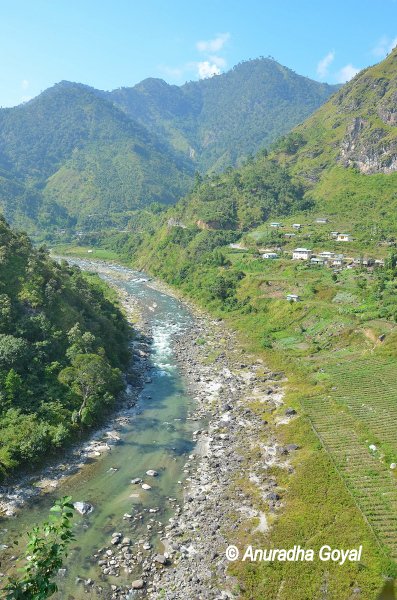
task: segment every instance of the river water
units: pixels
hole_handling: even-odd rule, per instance
[[[109,267],[111,273],[102,277],[138,299],[153,335],[150,376],[144,386],[135,407],[130,410],[131,419],[118,430],[121,440],[111,451],[88,464],[80,471],[63,482],[54,492],[37,498],[15,518],[0,521],[0,544],[6,544],[19,537],[35,523],[45,521],[54,499],[64,495],[71,495],[74,501],[87,501],[94,506],[93,512],[85,516],[77,515],[74,519],[75,542],[66,561],[66,574],[58,579],[59,592],[57,598],[85,598],[96,597],[94,589],[77,580],[91,578],[100,584],[99,571],[92,557],[102,546],[109,546],[111,534],[116,531],[131,538],[133,555],[138,551],[148,555],[142,548],[142,542],[150,542],[157,552],[165,551],[160,539],[163,526],[174,513],[176,500],[180,502],[182,494],[183,466],[193,447],[191,432],[199,426],[187,418],[193,400],[188,397],[184,383],[173,355],[172,342],[174,336],[183,334],[192,322],[192,316],[180,302],[155,288],[148,279],[140,273],[120,267]],[[106,583],[127,584],[141,575],[138,571],[133,574],[120,573],[120,577],[109,577]],[[138,485],[132,485],[130,480],[138,476],[153,488],[146,492]],[[122,518],[125,513],[133,515],[142,514],[142,519],[134,522]],[[145,472],[150,469],[158,471],[159,477],[148,477]],[[75,261],[83,268],[90,268],[84,261]],[[2,561],[1,570],[7,570],[7,562]],[[155,513],[149,513],[149,508],[160,509]]]

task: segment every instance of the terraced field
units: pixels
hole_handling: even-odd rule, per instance
[[[372,357],[367,359],[352,362],[348,365],[337,365],[328,370],[337,387],[333,395],[337,402],[346,406],[353,415],[365,425],[382,444],[387,443],[397,453],[397,361],[394,357],[378,358]]]
[[[362,360],[333,366],[327,369],[335,386],[330,396],[322,398],[316,397],[305,400],[304,405],[316,433],[332,457],[337,468],[365,518],[373,530],[378,539],[388,547],[393,558],[397,559],[397,479],[394,471],[390,470],[390,460],[384,460],[382,451],[373,451],[368,447],[374,443],[385,443],[397,453],[397,361],[391,358],[372,357]]]

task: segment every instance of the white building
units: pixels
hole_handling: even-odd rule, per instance
[[[267,252],[262,254],[262,258],[267,259],[275,259],[279,258],[279,255],[277,253],[271,252]]]
[[[317,224],[327,224],[328,222],[328,218],[317,218],[316,221]]]
[[[283,227],[283,224],[279,222],[271,222],[270,225],[270,227],[277,228]]]
[[[292,223],[292,228],[296,229],[297,230],[301,229],[302,225],[297,223],[293,224]]]
[[[319,257],[325,260],[329,260],[333,258],[334,257],[334,253],[329,251],[324,251],[320,253],[319,252],[318,257]]]
[[[343,266],[344,262],[344,255],[335,255],[333,262],[332,260],[332,265],[336,267],[340,267]]]
[[[292,258],[294,260],[309,260],[312,256],[312,250],[311,250],[304,248],[297,248],[293,251]]]
[[[295,294],[288,294],[286,297],[287,300],[293,302],[297,302],[301,300],[300,296]]]
[[[337,237],[336,238],[337,241],[349,242],[353,240],[351,234],[342,233],[338,233]]]

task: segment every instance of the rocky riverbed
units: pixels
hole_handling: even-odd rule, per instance
[[[229,574],[225,550],[229,544],[238,544],[237,534],[242,530],[247,534],[254,536],[266,531],[282,505],[282,494],[271,468],[275,465],[290,471],[289,455],[297,450],[297,446],[281,447],[276,440],[274,424],[270,427],[262,414],[277,411],[279,425],[295,417],[295,411],[283,406],[283,373],[272,373],[259,359],[246,353],[230,330],[221,321],[212,319],[190,306],[195,317],[188,332],[172,337],[173,351],[190,396],[195,400],[193,409],[188,418],[199,425],[192,435],[193,449],[186,461],[183,478],[178,483],[183,491],[183,503],[169,497],[167,503],[173,508],[172,517],[163,522],[161,515],[163,506],[144,508],[119,516],[126,525],[111,535],[108,544],[97,549],[90,560],[96,567],[98,578],[75,581],[94,597],[121,599],[144,596],[155,599],[179,600],[214,600],[239,597],[237,582]],[[74,449],[67,460],[46,470],[40,480],[4,491],[0,503],[13,510],[34,494],[57,485],[61,479],[84,467],[86,461],[98,458],[118,442],[118,430],[130,415],[139,393],[139,385],[150,377],[151,332],[150,322],[136,316],[141,310],[135,298],[117,287],[127,313],[135,320],[137,333],[133,344],[134,368],[126,377],[126,382],[134,380],[134,391],[128,388],[123,408],[108,425],[82,446]],[[150,478],[156,478],[156,464],[143,481],[139,476],[130,482],[133,487],[146,489],[150,495]],[[134,527],[145,523],[148,535],[132,542]],[[90,269],[115,275],[107,266],[91,263]],[[124,580],[130,576],[129,585],[117,585],[117,576]],[[172,291],[154,281],[154,285],[169,295]],[[153,533],[160,542],[152,545]],[[121,273],[116,275],[121,279],[129,275]]]
[[[288,455],[297,447],[281,448],[264,420],[249,405],[264,404],[270,413],[282,404],[282,384],[283,374],[270,372],[261,361],[242,352],[233,334],[220,322],[196,315],[196,324],[188,336],[175,340],[175,353],[188,382],[189,389],[196,401],[196,409],[190,418],[208,422],[205,429],[199,429],[193,434],[197,445],[185,464],[184,501],[181,511],[165,528],[164,542],[170,562],[169,568],[156,569],[148,590],[150,598],[182,599],[186,598],[211,599],[239,598],[236,582],[229,574],[225,550],[229,544],[237,544],[236,533],[241,526],[254,533],[267,531],[269,516],[277,512],[281,505],[277,481],[268,472],[270,467],[276,464],[289,470]],[[253,485],[258,489],[260,499],[259,506],[252,504],[252,494],[247,492]],[[294,411],[286,409],[284,419],[294,418]]]

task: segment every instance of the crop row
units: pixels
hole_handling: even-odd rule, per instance
[[[397,484],[390,470],[370,450],[367,444],[361,440],[356,430],[357,424],[356,419],[350,414],[348,409],[342,410],[338,409],[331,398],[317,398],[306,399],[304,406],[315,430],[333,459],[339,472],[363,514],[379,539],[389,547],[393,556],[397,559]]]

